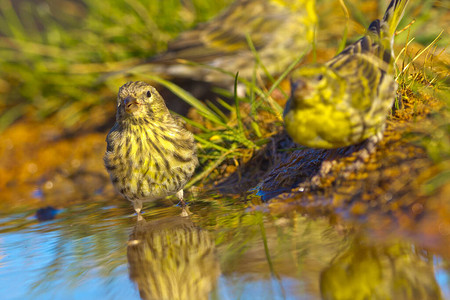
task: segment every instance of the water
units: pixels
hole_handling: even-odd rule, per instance
[[[127,202],[112,203],[105,202],[80,204],[58,211],[54,220],[38,222],[33,211],[0,216],[0,299],[140,299],[141,295],[144,299],[319,299],[324,296],[333,299],[361,299],[368,295],[376,296],[375,299],[450,299],[448,261],[401,237],[375,240],[362,227],[345,224],[331,224],[328,218],[313,218],[296,213],[274,216],[257,207],[248,207],[244,204],[226,205],[226,201],[209,202],[190,206],[193,214],[190,218],[182,218],[178,207],[155,207],[145,210],[144,219],[138,221]]]

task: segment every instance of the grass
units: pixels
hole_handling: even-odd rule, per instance
[[[11,0],[0,0],[0,53],[2,57],[0,64],[1,101],[0,106],[1,111],[0,130],[4,129],[17,119],[24,115],[38,120],[54,116],[60,125],[68,128],[86,120],[91,107],[109,102],[113,92],[97,80],[101,73],[117,70],[164,50],[168,41],[175,37],[178,33],[214,15],[231,0],[211,1],[191,1],[192,6],[183,6],[179,0],[159,1],[134,0],[130,1],[116,0],[103,3],[92,1],[77,2],[59,1],[44,1],[39,6],[23,0],[15,6]]]
[[[431,194],[450,181],[450,136],[450,102],[449,69],[445,65],[446,59],[448,62],[448,55],[446,55],[446,48],[441,48],[437,46],[445,33],[444,29],[427,45],[422,48],[411,50],[409,48],[411,44],[415,39],[410,37],[410,30],[417,24],[412,24],[408,29],[407,40],[396,59],[396,63],[400,66],[397,71],[396,80],[399,85],[399,94],[418,99],[423,99],[429,103],[431,98],[440,103],[435,106],[439,109],[434,111],[430,109],[430,113],[425,123],[413,133],[415,142],[426,150],[429,157],[434,161],[435,175],[424,184],[422,188],[425,194]]]

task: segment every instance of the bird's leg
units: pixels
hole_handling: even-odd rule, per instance
[[[185,217],[189,216],[189,210],[183,198],[183,191],[182,189],[176,193],[176,195],[180,202],[182,209],[181,216]]]
[[[141,200],[134,200],[133,202],[133,206],[135,210],[138,215],[138,217],[140,216],[143,205]]]

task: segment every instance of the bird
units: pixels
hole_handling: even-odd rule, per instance
[[[414,244],[403,241],[395,241],[372,243],[362,236],[348,237],[346,245],[339,250],[326,267],[321,270],[319,281],[321,299],[328,300],[341,300],[352,299],[356,300],[371,299],[443,299],[440,285],[438,284],[432,260],[428,258],[426,252],[418,251]]]
[[[234,82],[234,77],[227,73],[234,75],[239,71],[239,77],[248,80],[252,78],[256,59],[247,39],[250,38],[257,52],[262,64],[272,76],[278,75],[285,71],[291,63],[303,53],[307,52],[314,39],[314,32],[317,21],[317,17],[315,9],[315,0],[236,0],[224,11],[216,17],[191,29],[182,33],[169,44],[166,51],[147,60],[152,72],[178,78],[188,78],[194,80],[212,83],[221,86],[228,86]],[[187,61],[195,64],[183,63]]]
[[[216,286],[221,272],[216,250],[214,237],[207,231],[195,225],[188,217],[174,216],[169,216],[147,222],[143,218],[139,220],[131,233],[127,248],[128,267],[130,279],[136,283],[141,299],[210,299],[210,295]]]
[[[375,143],[382,139],[387,116],[395,98],[397,87],[394,77],[394,57],[393,47],[395,31],[403,15],[408,0],[392,0],[389,4],[383,18],[373,21],[362,38],[347,47],[335,57],[325,63],[307,65],[294,70],[290,76],[291,93],[283,114],[285,130],[295,143],[311,148],[335,148],[353,145],[369,139]]]
[[[153,86],[141,81],[130,81],[121,86],[118,93],[117,104],[116,122],[107,135],[106,140],[107,145],[104,157],[104,164],[117,191],[134,204],[134,208],[139,216],[144,202],[157,200],[176,193],[183,210],[182,215],[187,215],[186,206],[183,197],[183,188],[192,176],[198,163],[197,152],[193,134],[185,128],[184,121],[179,117],[171,114],[165,104],[164,100]]]

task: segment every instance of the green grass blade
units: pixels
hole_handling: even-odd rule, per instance
[[[186,189],[192,186],[199,181],[205,178],[223,162],[227,157],[227,156],[235,151],[235,146],[232,147],[232,148],[225,152],[216,160],[210,163],[206,169],[204,171],[197,175],[188,182],[185,187]]]
[[[309,48],[305,50],[297,57],[297,59],[292,62],[288,67],[275,82],[271,87],[267,93],[267,99],[271,100],[270,101],[270,104],[274,107],[277,113],[281,115],[283,111],[283,108],[275,101],[270,97],[270,95],[279,85],[292,70],[304,57],[310,50]]]
[[[238,71],[235,76],[234,87],[234,101],[235,105],[236,113],[238,124],[238,129],[240,134],[244,134],[244,129],[241,115],[240,110],[239,104],[239,100],[237,96],[237,85],[239,73]]]
[[[339,1],[344,12],[346,20],[344,30],[343,36],[341,41],[337,50],[337,53],[340,53],[345,47],[347,42],[348,30],[349,19],[350,17],[345,1],[341,0]]]
[[[214,111],[210,109],[200,101],[194,97],[189,93],[183,89],[171,82],[161,78],[161,77],[155,75],[145,74],[139,74],[145,77],[158,83],[166,87],[167,88],[186,102],[198,110],[205,117],[209,120],[215,123],[226,127],[227,126]]]
[[[211,148],[213,148],[222,152],[223,153],[228,151],[230,149],[227,149],[211,142],[205,139],[204,139],[198,135],[194,135],[195,139],[205,145]]]
[[[275,81],[273,77],[268,71],[264,64],[263,64],[259,55],[253,43],[249,34],[246,34],[246,39],[249,46],[256,60],[257,64],[255,64],[255,69],[259,66],[262,68],[265,75],[269,81],[273,83]]]
[[[232,110],[233,112],[233,107],[227,103],[227,102],[220,98],[217,99],[217,100],[220,105],[226,109],[231,112]]]
[[[228,122],[229,120],[229,119],[215,104],[208,100],[207,99],[207,104],[223,121],[224,122]]]

